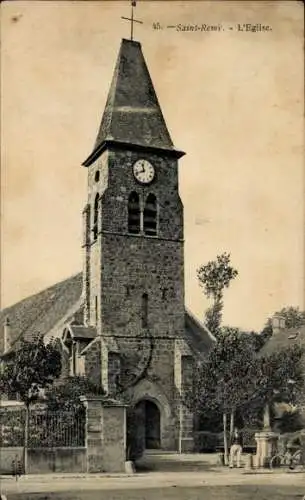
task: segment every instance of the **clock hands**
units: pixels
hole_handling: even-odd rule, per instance
[[[153,180],[154,176],[154,167],[147,161],[142,159],[137,161],[134,165],[133,169],[134,173],[135,176],[138,181],[144,184],[148,184],[149,183]]]

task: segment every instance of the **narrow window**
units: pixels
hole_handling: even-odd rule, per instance
[[[193,382],[194,364],[192,356],[186,355],[182,355],[181,360],[181,369],[182,385],[182,389],[185,391],[191,391],[192,389]]]
[[[95,297],[95,321],[97,325],[98,322],[98,299],[96,295]]]
[[[140,218],[141,220],[140,209],[139,197],[136,192],[132,192],[129,197],[128,204],[128,232],[132,234],[139,234],[140,232]]]
[[[148,296],[145,292],[142,296],[142,327],[145,328],[147,327],[148,323]]]
[[[98,210],[99,198],[99,194],[97,193],[95,198],[94,205],[94,211],[93,230],[93,234],[94,242],[97,238],[98,232]]]
[[[156,236],[157,232],[157,203],[156,196],[153,194],[149,194],[146,200],[143,219],[144,219],[143,223],[144,227],[144,234],[152,236]]]

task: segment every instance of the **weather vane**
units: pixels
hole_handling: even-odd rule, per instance
[[[131,3],[131,16],[130,18],[121,16],[122,19],[130,21],[131,25],[131,32],[130,39],[133,40],[133,35],[134,23],[144,24],[143,23],[143,22],[138,20],[134,18],[134,7],[136,7],[136,0],[132,0]]]

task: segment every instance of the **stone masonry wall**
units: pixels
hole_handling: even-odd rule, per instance
[[[114,473],[125,471],[126,451],[126,416],[125,407],[118,406],[103,407],[103,427],[105,431],[103,435],[103,459],[102,466],[105,471]]]
[[[190,406],[191,401],[190,396],[193,390],[194,362],[192,356],[186,355],[182,355],[181,359],[182,391],[181,419],[181,429],[182,447],[182,451],[188,451],[192,450],[193,446],[193,430],[194,426],[193,417],[193,413]]]
[[[88,200],[91,207],[91,220],[94,214],[92,208],[97,191],[101,197],[99,212],[99,230],[102,234],[86,248],[90,258],[90,322],[95,325],[95,308],[96,296],[98,303],[98,312],[101,317],[100,327],[103,335],[133,335],[138,333],[141,316],[141,302],[143,293],[148,293],[148,306],[150,322],[161,335],[179,335],[184,327],[183,207],[179,195],[177,161],[167,157],[154,154],[130,152],[125,150],[119,151],[110,151],[89,168],[89,189]],[[149,193],[155,194],[158,202],[158,237],[132,235],[128,234],[128,198],[131,191],[137,191],[143,204]],[[149,159],[156,167],[156,179],[152,185],[144,187],[135,181],[132,171],[132,165],[140,157]],[[100,179],[96,183],[95,178],[96,171],[100,170]]]
[[[121,365],[120,361],[120,357],[119,353],[115,352],[109,352],[108,355],[108,390],[110,394],[115,393],[115,392],[117,388],[117,384],[120,380]]]
[[[88,201],[91,207],[91,227],[93,222],[93,206],[96,193],[100,193],[99,220],[99,234],[97,240],[90,243],[87,248],[90,264],[90,323],[95,324],[95,297],[98,297],[98,331],[105,337],[110,336],[116,339],[122,359],[136,358],[131,368],[135,373],[126,375],[127,382],[145,368],[147,359],[150,355],[150,339],[154,338],[154,351],[149,368],[144,375],[160,384],[172,409],[171,422],[167,422],[168,432],[167,443],[173,443],[177,418],[177,392],[174,379],[175,352],[174,339],[184,337],[185,321],[184,287],[183,206],[179,197],[177,160],[164,155],[142,152],[129,151],[125,148],[109,151],[89,167]],[[157,199],[158,226],[157,236],[136,235],[128,234],[128,199],[131,191],[136,191],[140,198],[140,202],[142,209],[148,194],[153,193]],[[155,165],[156,177],[152,185],[144,186],[136,182],[133,175],[132,166],[140,158],[145,158]],[[108,383],[116,366],[108,357]],[[143,293],[148,295],[147,317],[143,308]],[[96,354],[92,353],[89,372],[93,374],[93,365]],[[100,173],[99,181],[95,181],[97,169]]]
[[[147,328],[152,335],[165,338],[183,335],[185,324],[183,265],[183,244],[179,242],[166,242],[156,239],[141,238],[116,235],[102,235],[102,275],[101,292],[102,314],[101,318],[103,335],[124,336],[137,336],[143,331],[142,316],[142,297],[145,292],[148,296],[148,323]]]
[[[100,339],[98,339],[90,345],[87,350],[85,356],[85,376],[92,380],[97,384],[101,384],[101,350]]]
[[[127,375],[122,374],[122,384],[126,387],[126,392],[129,396],[131,403],[136,403],[134,396],[138,391],[138,386],[133,387],[132,384],[135,378],[139,378],[139,384],[141,387],[142,379],[149,380],[153,387],[153,392],[149,388],[145,392],[144,396],[150,398],[162,407],[165,399],[170,408],[170,415],[167,416],[163,409],[161,427],[161,441],[163,449],[178,450],[177,445],[179,425],[179,415],[177,403],[181,403],[177,396],[177,391],[174,380],[174,339],[169,338],[155,338],[152,353],[149,340],[130,338],[125,338],[119,340],[119,345],[123,354],[123,359],[129,359],[130,363],[129,367],[130,371]],[[151,360],[147,368],[147,362],[150,358],[151,354]],[[122,362],[122,368],[124,368],[124,362]]]
[[[85,241],[84,251],[85,255],[84,260],[84,291],[86,291],[87,319],[89,324],[97,326],[100,333],[100,318],[102,305],[100,301],[101,265],[101,244],[100,233],[95,241],[93,232],[94,218],[94,204],[97,193],[101,198],[108,185],[108,154],[106,151],[88,170],[88,198],[87,213],[84,217],[84,243]],[[102,219],[101,206],[99,202],[98,232],[100,232]],[[98,310],[96,312],[96,300]]]
[[[82,396],[81,398],[86,408],[86,446],[87,472],[91,473],[114,472],[125,472],[126,448],[126,409],[124,405],[113,403],[105,403],[101,397]]]

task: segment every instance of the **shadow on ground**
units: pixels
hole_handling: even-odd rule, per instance
[[[190,454],[188,455],[180,454],[182,455],[174,454],[154,454],[146,454],[136,461],[135,465],[137,473],[146,472],[198,472],[202,471],[207,472],[219,473],[224,468],[217,465],[217,457],[214,455],[197,455]]]

